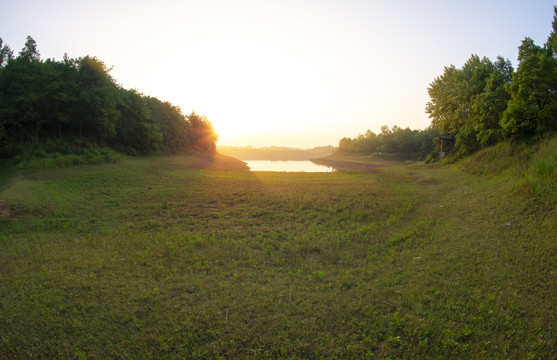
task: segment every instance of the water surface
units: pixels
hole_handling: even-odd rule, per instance
[[[267,171],[290,172],[331,172],[335,170],[330,167],[323,165],[319,165],[308,160],[298,161],[283,161],[261,160],[244,160],[252,171]]]

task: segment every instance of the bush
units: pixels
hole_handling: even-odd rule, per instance
[[[86,140],[78,139],[48,139],[41,143],[37,142],[16,146],[14,149],[19,154],[13,157],[14,161],[18,169],[28,169],[33,168],[37,169],[54,168],[63,168],[76,165],[91,164],[95,164],[120,161],[125,156],[120,153],[112,149],[105,147],[100,147]]]

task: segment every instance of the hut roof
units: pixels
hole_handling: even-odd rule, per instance
[[[439,139],[444,140],[455,140],[455,137],[454,137],[447,135],[439,135]]]

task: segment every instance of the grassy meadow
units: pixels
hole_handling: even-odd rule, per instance
[[[420,359],[548,359],[557,357],[557,212],[554,198],[544,202],[524,188],[524,179],[502,171],[490,175],[478,174],[455,165],[435,166],[386,162],[369,158],[358,162],[381,162],[374,172],[354,171],[327,173],[282,173],[190,168],[198,159],[186,156],[128,158],[116,163],[76,166],[63,169],[18,169],[3,164],[0,188],[0,359],[98,359],[109,358],[144,359],[162,358],[189,359]]]

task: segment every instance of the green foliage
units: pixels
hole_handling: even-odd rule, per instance
[[[11,150],[16,154],[13,159],[19,169],[63,168],[75,165],[94,164],[109,162],[118,162],[124,158],[121,154],[108,147],[99,147],[92,143],[78,139],[71,140],[51,138],[39,143],[26,144],[17,146],[17,148]]]
[[[546,134],[557,130],[557,95],[554,91],[557,87],[557,61],[548,48],[542,48],[534,44],[532,39],[526,38],[519,48],[519,66],[513,77],[513,82],[506,87],[511,96],[508,106],[501,123],[507,137],[511,139],[527,139],[535,137],[541,139]]]
[[[552,31],[549,36],[547,41],[547,45],[550,49],[555,55],[557,52],[557,6],[555,6],[554,9],[554,14],[552,26]]]
[[[139,95],[136,91],[120,89],[120,101],[118,105],[119,115],[119,121],[116,128],[116,135],[111,141],[116,147],[120,146],[129,147],[133,149],[140,149],[145,153],[153,153],[159,150],[163,141],[163,134],[157,121],[150,111],[148,105],[148,99]]]
[[[86,133],[93,138],[103,141],[112,138],[116,135],[116,121],[120,115],[117,109],[118,99],[118,90],[112,78],[109,74],[109,70],[103,62],[95,57],[86,56],[79,61],[78,71],[79,77],[78,85],[80,89],[79,98],[80,109],[78,114],[79,135],[81,136]]]
[[[489,76],[486,81],[483,91],[474,98],[471,104],[471,110],[472,114],[470,126],[474,131],[475,139],[481,147],[493,145],[502,140],[503,135],[500,123],[503,113],[506,109],[509,98],[506,87],[512,80],[513,69],[509,60],[498,57],[497,61],[493,64],[494,68],[490,72]]]
[[[24,47],[19,54],[18,58],[22,59],[29,62],[36,62],[40,61],[40,54],[38,50],[36,41],[30,36],[27,36],[27,39]]]
[[[186,117],[189,123],[189,140],[191,145],[195,150],[209,154],[216,154],[216,142],[218,138],[211,124],[208,120],[206,116],[201,116],[193,112]]]
[[[433,149],[435,145],[434,140],[438,137],[438,133],[435,129],[417,130],[403,129],[397,126],[390,129],[383,125],[381,134],[376,134],[368,129],[365,135],[361,134],[352,139],[344,137],[339,141],[338,152],[342,154],[349,154],[370,155],[376,153],[392,154],[402,159],[424,159]]]
[[[557,6],[554,10],[553,30],[544,47],[537,46],[531,38],[526,38],[519,48],[519,65],[515,73],[510,62],[500,57],[494,63],[486,58],[480,59],[477,55],[473,55],[462,68],[458,69],[453,65],[445,68],[444,73],[433,81],[428,89],[430,100],[425,108],[432,121],[432,127],[439,131],[456,137],[456,157],[467,155],[504,140],[519,141],[539,141],[557,130],[557,59],[556,55],[557,41]]]
[[[500,140],[501,136],[500,118],[505,110],[508,97],[504,86],[511,80],[512,68],[509,61],[499,57],[495,64],[487,58],[480,59],[477,55],[472,55],[463,67],[458,69],[454,66],[446,67],[444,74],[433,81],[428,89],[431,101],[426,105],[426,111],[432,119],[432,126],[442,133],[457,137],[456,149],[461,153],[471,153],[482,147],[493,144]]]
[[[62,61],[48,60],[42,61],[35,41],[29,36],[27,42],[17,58],[12,58],[10,47],[0,45],[0,158],[12,158],[17,145],[37,142],[49,138],[65,138],[80,137],[130,154],[145,153],[172,153],[198,151],[214,153],[216,136],[207,118],[194,113],[187,117],[182,114],[180,109],[167,102],[143,96],[134,90],[126,90],[117,85],[110,74],[110,69],[99,58],[88,56],[71,60],[66,54]]]
[[[149,97],[145,97],[147,106],[153,120],[153,126],[158,127],[163,135],[162,141],[158,145],[158,150],[164,153],[184,153],[191,149],[191,142],[188,129],[189,127],[188,119],[182,114],[180,108],[172,105],[168,102],[163,102],[156,98]]]
[[[13,56],[13,52],[7,44],[3,44],[3,41],[1,37],[0,39],[0,69],[4,67],[7,63]]]

